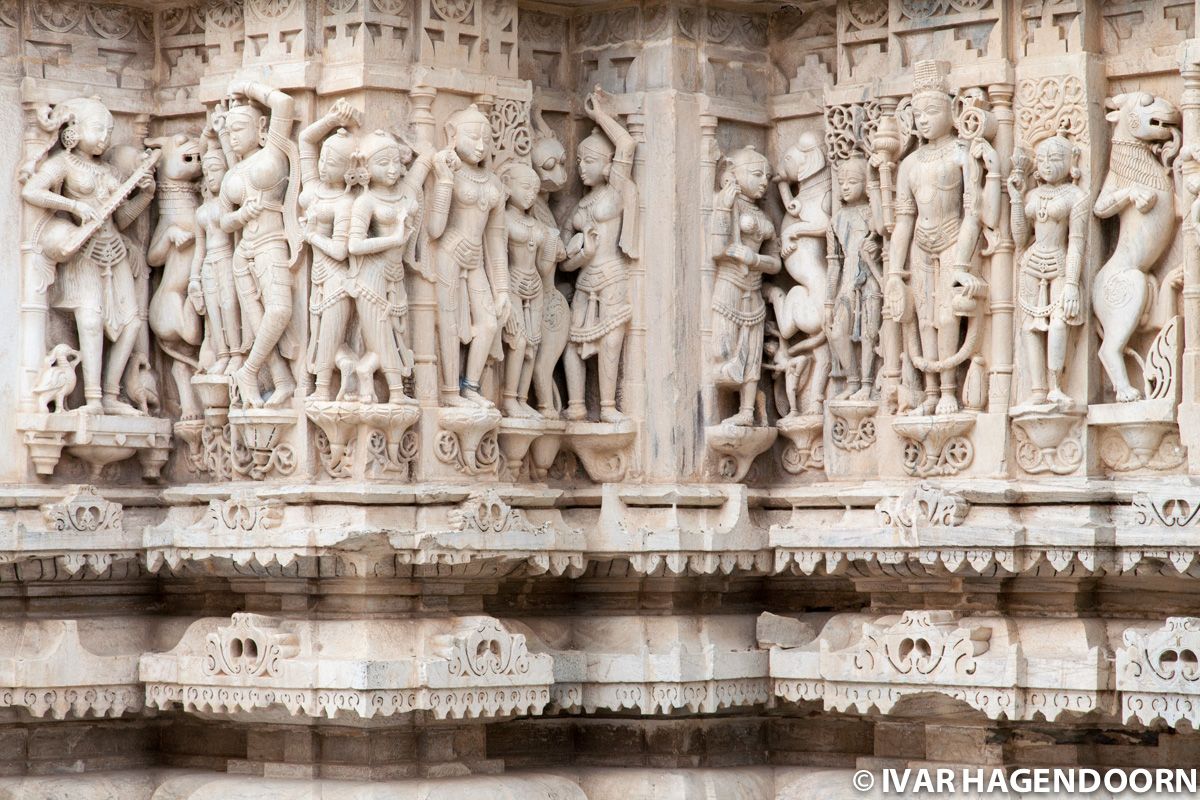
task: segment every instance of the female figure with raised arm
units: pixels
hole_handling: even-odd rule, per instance
[[[514,308],[504,332],[506,352],[502,411],[507,417],[541,418],[527,402],[543,325],[544,281],[553,279],[556,264],[565,253],[556,231],[534,216],[533,208],[538,199],[541,181],[537,171],[520,161],[510,161],[499,172],[509,195],[506,219],[509,246],[510,290],[514,297]],[[553,399],[538,395],[543,411],[553,411]]]
[[[713,209],[712,249],[716,270],[712,302],[712,349],[714,382],[717,387],[738,390],[740,403],[738,412],[725,420],[727,425],[753,426],[755,400],[761,375],[766,309],[762,293],[762,275],[779,273],[781,268],[774,225],[758,205],[770,186],[771,170],[766,158],[750,146],[734,152],[726,161],[722,188],[717,192]]]
[[[578,144],[578,165],[581,180],[589,190],[566,219],[573,233],[568,242],[563,271],[580,270],[573,299],[570,338],[564,358],[568,390],[567,420],[586,420],[585,391],[585,360],[598,355],[600,421],[613,424],[625,419],[616,406],[617,381],[623,345],[632,316],[628,283],[629,259],[638,257],[638,197],[632,174],[636,142],[609,110],[609,98],[598,85],[585,102],[585,112],[600,127]]]
[[[428,239],[437,243],[434,257],[438,306],[437,318],[441,380],[440,397],[443,406],[479,406],[491,409],[495,405],[480,393],[480,381],[489,356],[499,358],[497,332],[509,317],[509,283],[504,212],[505,196],[500,180],[483,164],[491,151],[491,127],[488,119],[474,104],[451,115],[446,125],[449,147],[435,154],[433,165],[436,178],[427,216]],[[464,369],[459,346],[469,345]]]
[[[345,100],[338,99],[328,113],[304,129],[300,135],[300,162],[303,187],[299,199],[303,222],[302,236],[312,249],[308,370],[316,377],[312,399],[324,401],[332,398],[331,384],[338,350],[345,342],[352,311],[352,297],[347,285],[349,279],[348,242],[354,197],[346,180],[355,160],[356,142],[344,126],[356,123],[358,114]]]
[[[232,236],[220,227],[221,215],[219,197],[222,182],[228,171],[227,155],[219,142],[215,127],[223,124],[223,109],[214,109],[212,127],[206,127],[201,137],[202,202],[196,213],[197,235],[188,287],[189,297],[197,312],[207,317],[206,333],[215,359],[206,370],[209,375],[229,375],[241,365],[241,312],[237,301],[232,262],[233,251]]]
[[[45,253],[56,253],[57,275],[53,279],[51,306],[72,313],[76,322],[84,383],[84,413],[138,415],[142,412],[119,399],[122,379],[139,334],[140,317],[147,309],[139,309],[131,251],[120,231],[144,212],[156,191],[151,165],[141,167],[133,196],[113,207],[111,199],[118,195],[123,183],[116,168],[102,159],[110,144],[114,121],[108,109],[96,98],[73,98],[55,106],[48,124],[57,124],[57,136],[47,153],[26,180],[22,195],[25,202],[45,210],[50,217],[61,211],[95,230],[84,239],[78,226],[46,226],[38,243]],[[105,360],[105,339],[110,342]]]
[[[416,402],[404,392],[403,379],[412,372],[412,354],[405,337],[408,303],[404,281],[405,263],[416,264],[412,246],[421,216],[421,188],[432,165],[432,151],[422,152],[405,173],[405,163],[412,159],[412,150],[386,131],[378,130],[361,138],[359,153],[370,179],[366,188],[354,201],[349,238],[350,272],[355,288],[355,301],[362,337],[367,349],[377,355],[389,392],[389,404],[412,404]]]
[[[223,180],[220,196],[222,230],[240,235],[232,260],[241,308],[249,322],[252,345],[242,365],[233,374],[234,387],[243,405],[256,408],[265,404],[259,386],[259,374],[265,366],[270,372],[274,389],[265,405],[282,407],[294,394],[295,384],[287,358],[296,357],[295,344],[287,334],[292,315],[293,270],[300,257],[301,240],[296,211],[296,198],[299,190],[298,155],[290,137],[294,121],[294,105],[291,96],[260,83],[240,80],[232,82],[225,124],[230,147],[238,159]]]
[[[1081,279],[1084,253],[1091,210],[1087,192],[1077,184],[1080,173],[1075,163],[1080,150],[1061,134],[1044,139],[1037,147],[1035,156],[1038,185],[1027,187],[1028,155],[1018,150],[1009,179],[1011,210],[1010,224],[1016,249],[1020,252],[1017,299],[1021,315],[1020,339],[1030,382],[1030,396],[1021,406],[1031,408],[1051,403],[1057,411],[1069,411],[1074,402],[1062,387],[1070,328],[1083,324]],[[1034,242],[1029,244],[1031,225]]]

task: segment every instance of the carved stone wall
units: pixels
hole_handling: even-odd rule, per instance
[[[223,798],[273,797],[777,798],[854,796],[853,771],[907,766],[1185,768],[1200,761],[1200,588],[1200,170],[1200,6],[1188,0],[816,0],[802,3],[544,2],[518,0],[130,0],[120,3],[0,0],[0,143],[8,189],[0,193],[0,340],[0,630],[0,797]]]

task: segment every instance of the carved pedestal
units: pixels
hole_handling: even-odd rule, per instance
[[[320,430],[316,435],[316,445],[323,468],[329,476],[336,478],[386,477],[406,481],[419,448],[413,427],[421,413],[415,405],[369,404],[346,401],[309,401],[305,403],[306,416]]]
[[[45,476],[53,474],[64,450],[89,465],[92,479],[96,478],[105,466],[137,456],[141,464],[144,477],[153,481],[158,478],[170,452],[172,423],[168,420],[139,416],[91,415],[77,410],[63,413],[26,413],[18,415],[17,429],[22,432],[38,474]]]
[[[1018,467],[1030,474],[1045,474],[1066,475],[1078,472],[1084,463],[1084,412],[1080,410],[1071,412],[1041,411],[1029,409],[1012,414],[1014,455]]]
[[[824,455],[826,473],[831,479],[855,477],[872,477],[878,474],[878,454],[874,446],[878,440],[878,402],[873,400],[856,400],[845,399],[827,401],[826,406],[828,421],[826,428]]]
[[[596,482],[617,482],[624,478],[632,460],[632,446],[636,436],[635,424],[628,419],[618,423],[573,422],[567,424],[565,434],[566,444],[578,457],[589,477]]]
[[[790,474],[797,475],[809,471],[819,472],[824,468],[825,460],[823,437],[824,416],[816,414],[810,414],[784,418],[778,421],[777,426],[780,434],[788,440],[781,457],[783,468]]]
[[[499,448],[497,438],[497,430],[501,421],[500,412],[494,408],[483,408],[451,407],[437,409],[437,423],[438,429],[434,443],[434,450],[437,460],[464,475],[474,475],[496,471],[499,463]]]
[[[297,420],[295,412],[288,410],[266,409],[235,409],[229,411],[232,463],[234,473],[255,480],[262,480],[272,475],[287,476],[294,472],[296,464],[295,451],[288,440]]]
[[[742,480],[749,471],[754,461],[760,454],[769,450],[780,432],[776,428],[744,426],[723,423],[705,428],[706,441],[715,458],[715,473],[719,480],[738,482]]]
[[[498,432],[498,443],[501,456],[500,469],[501,477],[511,480],[517,480],[523,472],[526,463],[530,464],[529,472],[534,479],[543,478],[559,452],[563,432],[566,426],[564,422],[542,418],[536,419],[505,418],[501,421]],[[535,446],[539,442],[540,446],[535,452]]]

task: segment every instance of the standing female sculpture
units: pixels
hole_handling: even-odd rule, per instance
[[[845,379],[845,387],[839,398],[865,401],[870,398],[874,383],[877,344],[881,328],[882,294],[883,276],[880,262],[882,221],[877,185],[870,184],[867,160],[853,156],[839,164],[837,178],[842,204],[833,219],[827,244],[830,268],[827,278],[828,292],[825,304],[825,328],[830,348],[837,366],[835,372]]]
[[[543,322],[544,282],[553,279],[556,263],[565,253],[555,230],[547,226],[532,213],[541,185],[541,179],[533,168],[519,161],[510,161],[499,172],[509,195],[506,219],[509,246],[510,290],[516,297],[516,304],[505,328],[504,340],[508,347],[506,354],[502,410],[506,416],[536,418],[542,417],[527,403],[537,352],[541,342]],[[543,412],[553,412],[553,398],[538,395]]]
[[[732,154],[726,161],[723,185],[714,200],[712,242],[716,272],[712,302],[712,351],[715,386],[736,389],[740,395],[739,411],[725,420],[725,424],[753,426],[755,401],[762,368],[763,336],[766,314],[762,293],[762,275],[779,273],[782,264],[774,249],[777,244],[774,226],[758,205],[770,185],[770,167],[766,158],[751,147],[745,147]],[[765,243],[769,250],[759,253]]]
[[[359,151],[369,176],[369,184],[354,201],[349,238],[350,278],[355,288],[355,303],[363,340],[367,349],[377,355],[388,387],[390,404],[411,404],[416,402],[404,392],[403,378],[411,373],[412,355],[406,340],[407,296],[404,282],[405,262],[415,263],[410,245],[420,221],[421,188],[432,165],[432,153],[428,150],[420,155],[406,173],[404,163],[412,158],[412,151],[387,132],[378,130],[362,138]]]
[[[348,286],[348,243],[354,195],[350,193],[346,178],[354,162],[356,143],[344,126],[329,136],[335,128],[355,123],[358,113],[343,100],[337,100],[328,113],[304,129],[300,135],[300,162],[303,188],[299,198],[303,219],[303,238],[312,248],[308,370],[316,377],[312,399],[322,401],[332,398],[331,386],[338,349],[344,344],[352,311],[352,298]]]
[[[232,259],[240,303],[250,325],[253,343],[243,363],[233,374],[234,385],[243,406],[256,407],[265,404],[259,388],[259,372],[268,367],[274,387],[266,406],[282,407],[294,394],[295,384],[287,358],[295,357],[295,345],[286,334],[292,315],[293,269],[299,259],[301,242],[296,215],[296,198],[299,187],[296,146],[289,139],[294,120],[293,98],[264,84],[238,80],[230,84],[231,97],[225,123],[231,149],[239,159],[225,176],[221,189],[222,230],[241,233]],[[269,119],[256,103],[270,109]]]
[[[504,190],[498,178],[483,164],[491,150],[491,127],[488,119],[473,105],[452,114],[446,124],[449,147],[437,153],[433,162],[436,180],[427,220],[428,237],[437,243],[434,259],[437,283],[439,352],[441,377],[440,398],[443,406],[478,406],[490,408],[495,405],[480,393],[481,377],[489,356],[499,357],[497,332],[509,317],[509,283],[504,212]],[[461,368],[461,344],[469,345],[465,368]]]
[[[598,354],[600,421],[613,424],[625,419],[616,406],[617,383],[623,344],[632,316],[628,285],[628,259],[637,258],[638,228],[638,198],[632,172],[636,142],[609,111],[608,97],[598,85],[585,101],[585,112],[600,127],[577,145],[580,179],[589,190],[568,217],[571,235],[562,269],[566,271],[580,270],[572,303],[572,322],[564,362],[568,391],[567,419],[586,420],[585,391],[585,360]]]
[[[201,162],[202,176],[201,185],[202,203],[196,213],[196,227],[200,234],[196,238],[188,289],[189,298],[198,312],[207,317],[206,332],[210,348],[215,358],[205,371],[210,375],[228,375],[241,366],[241,314],[234,285],[232,261],[233,249],[231,235],[222,229],[219,196],[221,184],[228,171],[228,162],[213,127],[206,127],[201,138],[202,145]],[[215,114],[224,114],[219,109]]]
[[[59,264],[50,305],[73,314],[76,323],[84,383],[84,412],[139,416],[142,412],[119,399],[122,378],[139,334],[139,317],[146,309],[138,307],[131,254],[120,230],[144,212],[156,191],[149,160],[130,179],[136,181],[137,193],[121,202],[122,184],[116,168],[101,159],[110,144],[114,121],[108,109],[96,98],[76,98],[58,104],[51,113],[50,124],[57,127],[55,140],[27,180],[21,196],[26,203],[46,210],[48,219],[37,244]],[[86,227],[82,230],[53,215],[65,211]],[[111,343],[105,360],[105,338]]]
[[[1068,411],[1074,402],[1062,387],[1070,327],[1083,324],[1080,283],[1091,207],[1086,191],[1076,184],[1080,172],[1074,164],[1080,150],[1063,136],[1053,136],[1041,141],[1036,150],[1036,169],[1040,184],[1026,191],[1026,155],[1015,153],[1010,178],[1011,226],[1015,247],[1022,252],[1016,298],[1023,317],[1020,333],[1030,384],[1030,396],[1023,406],[1034,407],[1049,403],[1060,411]],[[1032,221],[1034,243],[1026,250]]]

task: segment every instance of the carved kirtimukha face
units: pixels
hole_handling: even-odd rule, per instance
[[[838,184],[842,202],[846,204],[860,203],[865,197],[866,175],[866,164],[860,159],[853,159],[843,163],[838,172]]]
[[[1045,184],[1059,184],[1066,180],[1070,173],[1072,165],[1072,145],[1066,140],[1061,137],[1056,136],[1045,140],[1036,148],[1036,165],[1038,176]]]
[[[951,98],[940,92],[924,92],[914,96],[913,103],[914,124],[919,135],[927,141],[936,141],[948,135],[953,129]]]
[[[541,185],[541,181],[537,173],[531,168],[520,163],[506,170],[504,176],[504,182],[509,194],[510,202],[523,211],[527,211],[534,203]]]
[[[261,113],[256,108],[249,106],[238,106],[228,112],[226,116],[226,122],[230,146],[238,156],[243,157],[250,154],[260,146],[265,119]]]

